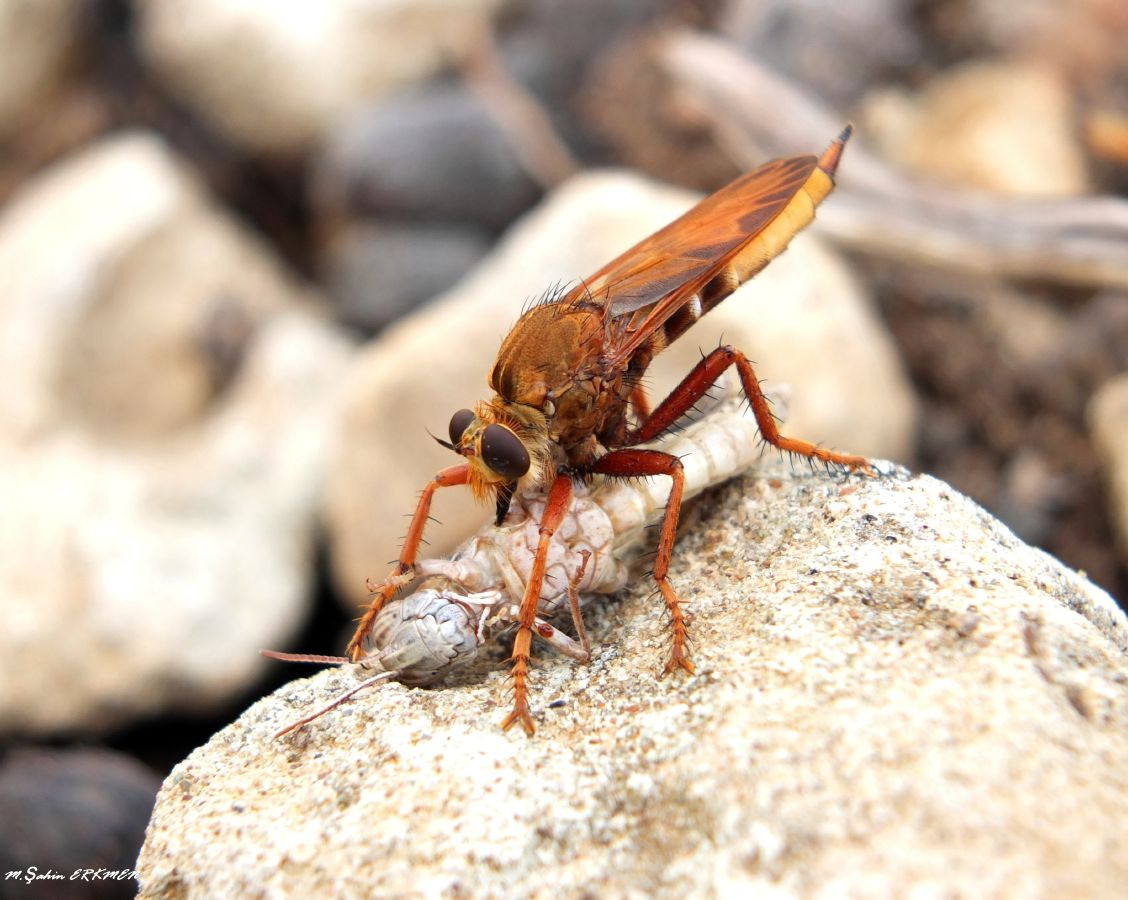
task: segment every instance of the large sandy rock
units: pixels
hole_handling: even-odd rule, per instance
[[[357,681],[355,671],[328,670],[262,700],[173,770],[161,791],[138,865],[143,896],[348,895],[571,896],[1121,896],[1128,877],[1128,622],[1106,594],[1041,552],[1028,547],[972,503],[931,477],[834,478],[772,460],[757,472],[704,498],[674,554],[672,580],[692,609],[696,675],[657,679],[669,637],[651,585],[643,578],[618,601],[595,603],[586,614],[596,656],[586,668],[543,651],[532,672],[536,737],[496,727],[507,708],[505,669],[488,662],[454,686],[413,690],[391,682],[369,691],[283,739],[271,735]]]

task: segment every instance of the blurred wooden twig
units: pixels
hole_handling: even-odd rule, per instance
[[[509,73],[499,52],[491,29],[483,26],[478,29],[478,37],[459,61],[463,81],[508,138],[527,173],[547,190],[575,174],[580,166],[553,127],[551,119],[534,95]]]
[[[835,198],[818,209],[821,231],[842,245],[867,254],[987,277],[1046,281],[1080,286],[1128,288],[1128,202],[1112,197],[1064,199],[1011,199],[963,189],[943,188],[907,177],[871,154],[855,139],[839,174]],[[660,45],[659,60],[692,103],[713,120],[718,138],[744,167],[759,163],[770,156],[808,151],[821,146],[842,128],[842,119],[800,88],[760,65],[724,40],[681,30],[668,35]]]

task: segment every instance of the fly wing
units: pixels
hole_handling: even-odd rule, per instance
[[[742,176],[702,201],[686,213],[609,263],[574,290],[577,297],[584,296],[604,305],[608,329],[607,360],[620,365],[661,328],[665,328],[664,347],[785,248],[790,238],[813,218],[814,208],[833,186],[832,176],[850,128],[819,158],[807,156],[776,160]]]

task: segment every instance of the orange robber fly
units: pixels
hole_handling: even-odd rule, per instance
[[[520,607],[512,655],[513,709],[501,724],[506,729],[518,721],[530,736],[535,731],[527,700],[528,663],[550,538],[570,504],[574,480],[599,475],[614,478],[665,475],[673,481],[661,527],[652,573],[670,616],[673,642],[664,672],[694,670],[686,649],[687,620],[667,575],[684,486],[683,467],[677,456],[640,446],[666,433],[730,366],[734,365],[764,441],[780,450],[851,470],[873,471],[864,457],[839,453],[781,434],[748,358],[732,346],[720,346],[703,357],[666,399],[652,409],[642,383],[652,359],[787,247],[792,237],[813,220],[816,206],[832,191],[835,170],[852,129],[848,126],[820,157],[802,156],[774,160],[736,179],[566,292],[527,309],[503,341],[488,380],[494,398],[453,414],[444,446],[463,457],[463,463],[440,470],[422,491],[397,564],[383,584],[369,585],[375,594],[345,652],[358,661],[376,616],[397,591],[414,578],[414,565],[434,492],[442,487],[467,484],[478,498],[494,500],[498,525],[505,517],[515,490],[547,491],[538,547]]]

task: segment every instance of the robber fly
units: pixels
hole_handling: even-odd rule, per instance
[[[666,576],[684,487],[683,465],[675,455],[638,446],[661,436],[702,397],[723,371],[734,365],[764,441],[779,449],[851,470],[872,471],[864,457],[834,452],[780,433],[748,358],[731,346],[720,346],[705,356],[665,400],[652,409],[642,385],[650,361],[786,247],[793,235],[812,221],[816,206],[831,192],[835,170],[852,129],[848,126],[820,157],[802,156],[773,161],[735,180],[562,295],[526,310],[503,342],[488,380],[495,397],[452,415],[448,441],[437,440],[465,460],[439,472],[423,490],[397,563],[384,583],[370,586],[375,594],[345,652],[357,661],[380,609],[415,575],[415,561],[434,492],[439,488],[467,484],[478,499],[493,499],[498,523],[503,521],[516,490],[544,490],[547,496],[537,550],[521,603],[512,656],[513,709],[501,724],[505,730],[518,721],[530,736],[535,730],[527,702],[527,680],[532,638],[550,539],[569,506],[574,481],[601,474],[612,478],[665,475],[672,481],[652,572],[669,614],[673,641],[664,674],[679,669],[694,671],[686,650],[687,619]]]

